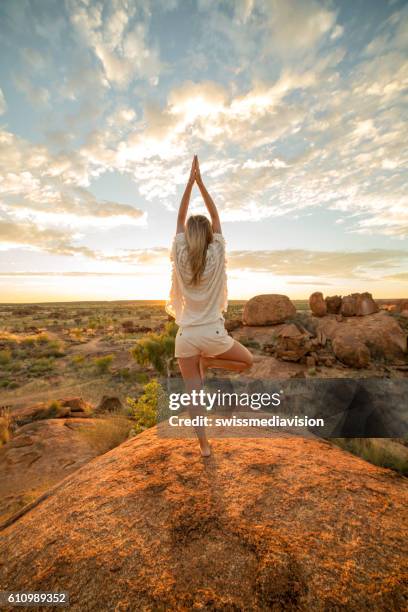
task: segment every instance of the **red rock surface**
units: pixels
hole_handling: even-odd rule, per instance
[[[64,419],[60,418],[35,421],[20,427],[8,443],[0,448],[0,520],[4,519],[12,514],[15,509],[23,505],[40,494],[98,454],[77,431],[79,426],[92,427],[95,419],[72,418]]]
[[[321,292],[315,292],[310,295],[309,300],[309,305],[313,315],[321,317],[327,314],[327,305],[325,301]]]
[[[245,303],[242,319],[243,324],[252,326],[278,324],[287,320],[296,315],[296,309],[294,305],[286,295],[276,294],[266,294],[253,297]]]
[[[85,465],[61,483],[28,512],[1,529],[0,582],[1,590],[68,590],[73,611],[92,610],[236,610],[314,610],[404,610],[407,599],[406,569],[408,481],[389,470],[376,467],[323,441],[299,438],[265,438],[212,440],[213,456],[204,460],[198,454],[196,440],[162,439],[154,427]]]
[[[367,362],[367,348],[369,352],[368,359],[383,359],[390,362],[397,359],[403,359],[407,352],[407,335],[395,319],[384,311],[361,317],[347,317],[340,321],[336,320],[336,315],[329,315],[318,320],[318,330],[324,333],[333,343],[333,348],[337,357],[342,360],[345,355],[350,355],[351,361],[347,359],[343,362],[352,367],[360,367],[352,358],[353,353],[361,352],[365,354],[363,361]],[[336,353],[336,346],[339,350]]]

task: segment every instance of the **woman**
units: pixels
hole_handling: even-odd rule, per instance
[[[225,250],[225,241],[222,235],[219,216],[215,204],[206,189],[202,180],[197,155],[193,159],[190,175],[179,209],[177,221],[177,229],[171,250],[172,272],[172,280],[170,296],[166,303],[166,312],[174,317],[179,327],[175,342],[175,354],[188,393],[202,388],[207,368],[212,367],[228,369],[240,372],[252,366],[253,358],[247,348],[228,335],[224,325],[224,318],[222,312],[228,310]],[[186,220],[191,191],[195,181],[198,185],[211,219],[211,223],[204,215],[192,215]],[[195,427],[202,455],[208,456],[212,453],[203,427]],[[190,406],[190,414],[194,415],[201,412]]]

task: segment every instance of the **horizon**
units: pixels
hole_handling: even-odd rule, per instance
[[[143,4],[103,0],[2,1],[0,10],[0,302],[24,303],[166,299],[170,288],[169,249],[176,230],[177,211],[189,174],[193,155],[198,154],[202,177],[218,208],[227,249],[228,290],[231,300],[246,300],[258,294],[277,293],[304,300],[315,290],[328,295],[368,291],[377,299],[400,299],[408,296],[408,203],[404,133],[407,113],[405,77],[407,57],[408,4],[403,0],[383,2],[340,0],[207,1],[148,0]],[[202,213],[205,208],[198,189],[194,184],[189,213]]]

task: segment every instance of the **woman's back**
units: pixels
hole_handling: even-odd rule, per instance
[[[227,286],[225,248],[225,240],[221,233],[213,233],[213,241],[207,246],[206,263],[198,285],[190,284],[191,275],[190,256],[184,231],[175,235],[171,251],[172,271],[172,282],[169,299],[166,303],[166,312],[175,317],[177,325],[199,325],[214,322],[223,318],[222,312],[227,310],[228,303],[227,296]]]

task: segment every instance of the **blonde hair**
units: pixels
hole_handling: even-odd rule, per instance
[[[185,234],[189,256],[189,261],[191,272],[190,285],[198,285],[200,281],[205,268],[207,251],[208,245],[213,241],[213,233],[211,224],[208,218],[203,215],[192,215],[187,220],[185,228]]]

